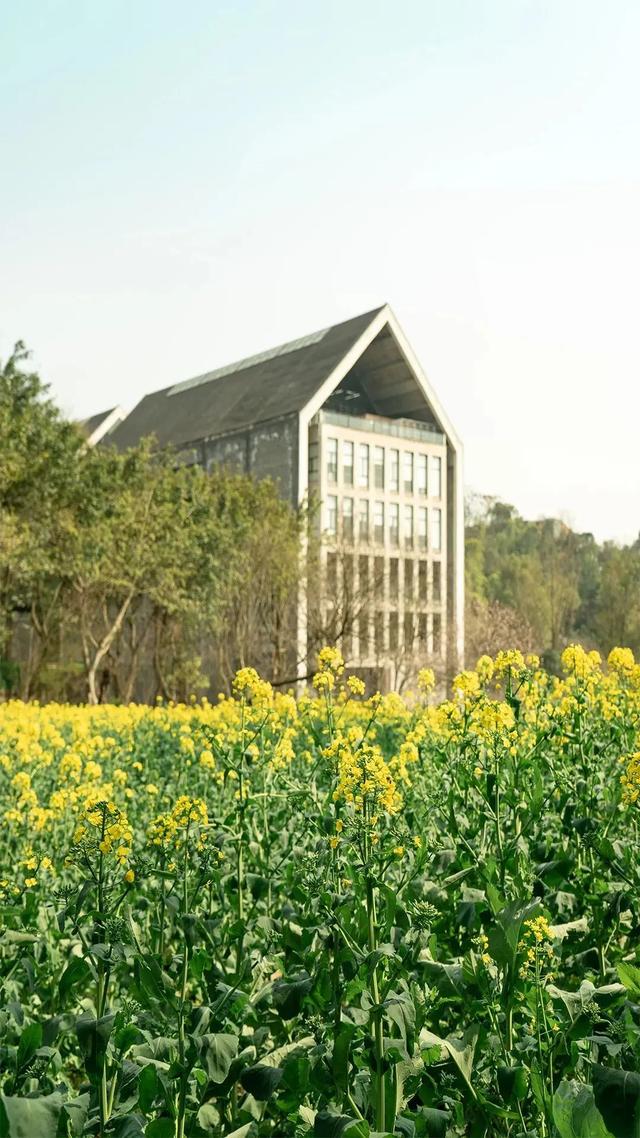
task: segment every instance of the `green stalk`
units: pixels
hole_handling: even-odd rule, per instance
[[[178,1014],[178,1046],[180,1070],[180,1082],[177,1107],[176,1128],[176,1138],[185,1138],[186,1100],[188,1081],[188,1073],[186,1069],[185,1030],[185,1008],[187,989],[189,962],[189,950],[187,941],[185,936],[184,945],[184,951]],[[189,840],[189,825],[186,826],[183,867],[182,914],[184,918],[188,910],[188,898],[187,875]]]
[[[378,966],[377,961],[372,969],[371,988],[373,1001],[376,1006],[373,1021],[373,1038],[375,1062],[375,1120],[376,1130],[385,1131],[384,1037],[383,1032],[382,1011],[380,1007],[380,996]],[[378,946],[375,895],[369,864],[370,852],[368,809],[365,801],[363,815],[365,830],[364,841],[366,884],[367,932],[369,953],[375,952]]]

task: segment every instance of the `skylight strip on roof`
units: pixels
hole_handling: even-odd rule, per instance
[[[170,388],[167,394],[171,396],[222,377],[238,372],[255,365],[317,343],[323,339],[329,329],[324,329],[246,358],[177,384]]]

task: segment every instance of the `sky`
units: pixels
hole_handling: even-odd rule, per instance
[[[144,394],[389,302],[464,442],[466,487],[513,503],[525,517],[557,516],[602,540],[633,541],[640,530],[640,340],[637,334],[640,254],[639,4],[623,0],[325,0],[320,4],[290,0],[108,0],[24,0],[0,7],[0,357],[22,338],[64,412],[78,418],[119,403],[129,410]]]

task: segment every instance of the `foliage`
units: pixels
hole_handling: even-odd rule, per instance
[[[471,657],[517,643],[522,650],[536,650],[553,670],[557,670],[561,649],[576,638],[606,653],[617,644],[626,643],[640,653],[640,539],[630,546],[619,546],[609,541],[599,546],[591,534],[576,533],[566,524],[555,519],[524,520],[512,506],[494,498],[473,498],[467,501],[466,536],[466,573],[468,646]]]
[[[4,828],[0,875],[0,1134],[247,1138],[324,1135],[486,1138],[627,1138],[640,1124],[640,950],[639,935],[640,669],[629,650],[616,648],[604,669],[596,654],[573,645],[562,656],[563,679],[552,677],[518,651],[503,651],[454,678],[451,700],[431,705],[434,674],[424,669],[416,696],[366,696],[334,647],[321,651],[312,695],[279,694],[248,665],[236,674],[231,698],[182,704],[75,707],[8,702],[0,708],[0,809]]]

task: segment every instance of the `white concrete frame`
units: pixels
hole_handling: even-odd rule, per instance
[[[308,433],[311,420],[380,332],[388,325],[416,382],[447,440],[447,449],[451,451],[453,460],[450,469],[448,462],[446,474],[449,483],[449,468],[453,484],[447,486],[447,497],[452,516],[447,528],[450,533],[452,570],[455,587],[448,606],[448,619],[455,631],[454,652],[454,665],[459,668],[464,664],[464,514],[463,449],[461,441],[388,304],[372,317],[369,325],[307,404],[299,413],[298,474],[298,495],[300,504],[308,498]],[[298,660],[306,660],[307,629],[305,613],[301,607],[298,632]]]

